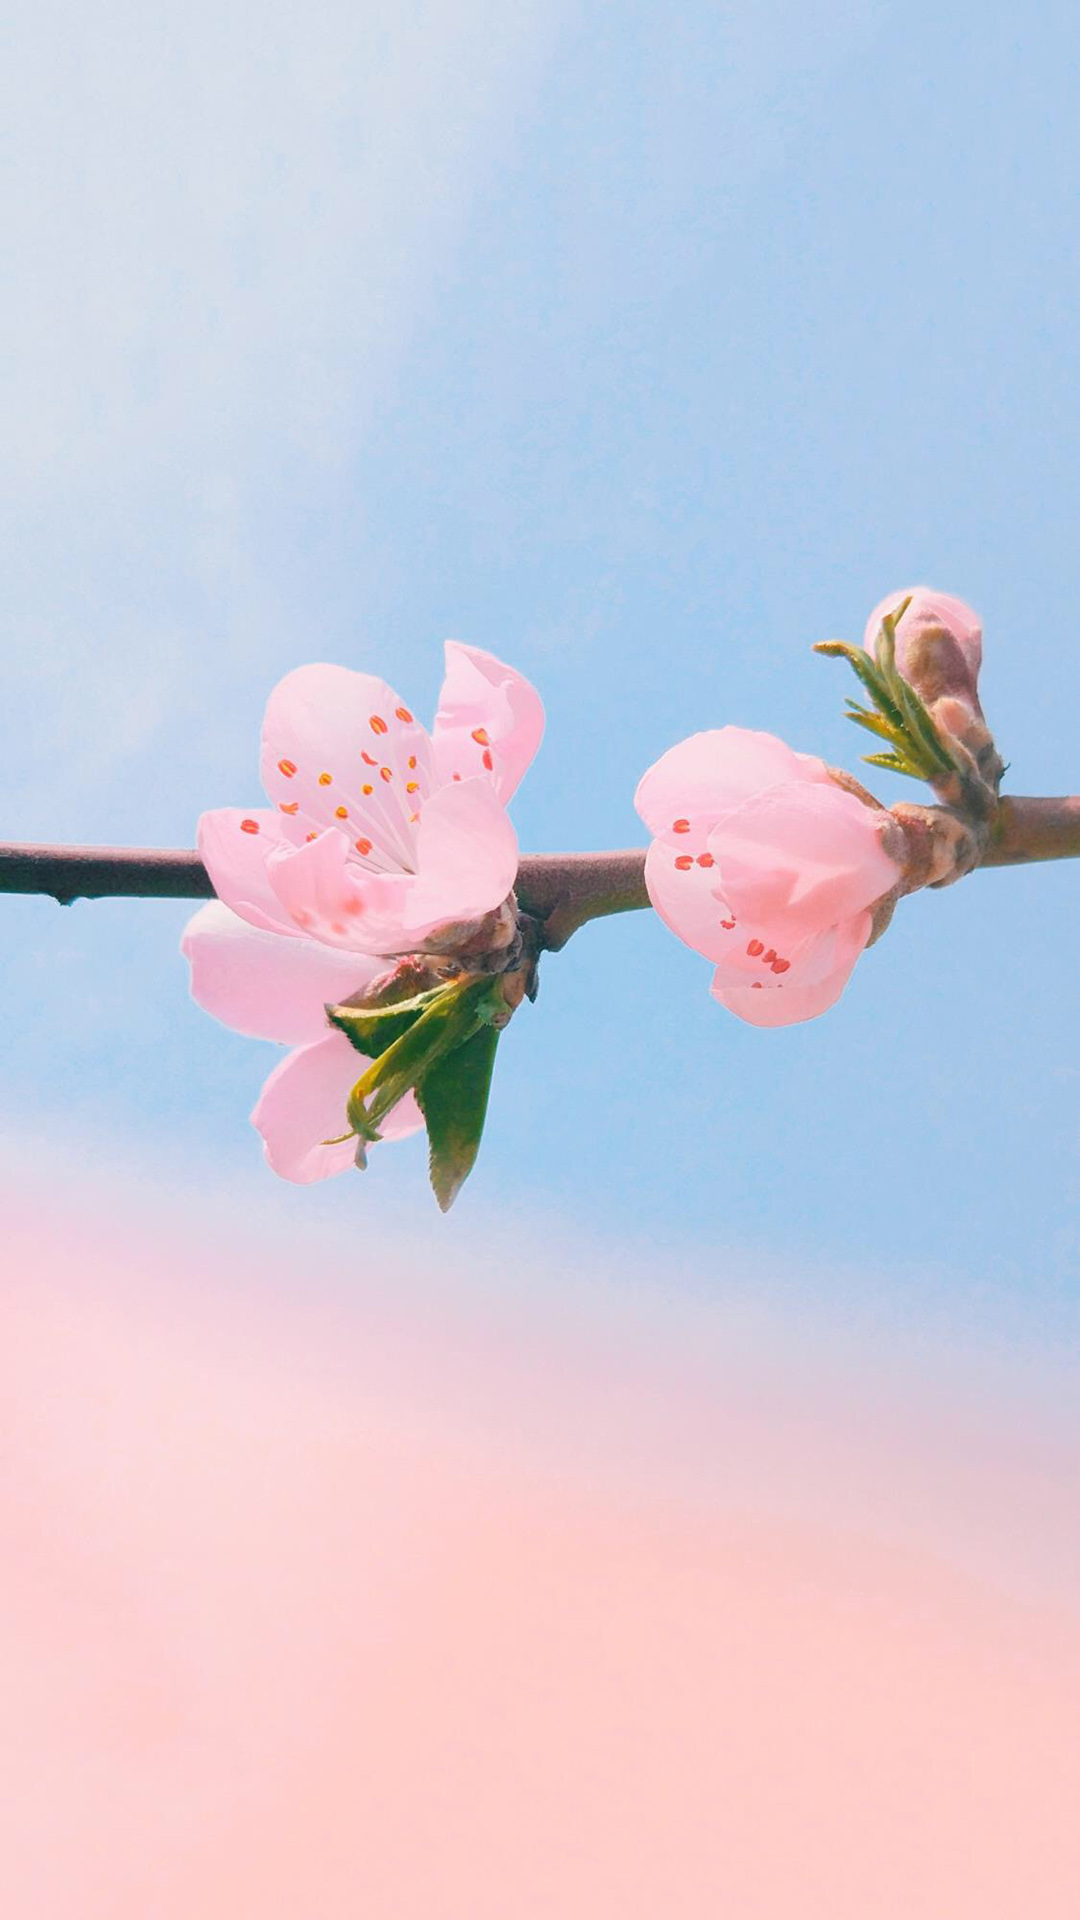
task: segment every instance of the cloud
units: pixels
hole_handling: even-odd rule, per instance
[[[10,385],[3,486],[11,530],[7,571],[15,639],[5,692],[20,721],[5,768],[11,788],[24,776],[40,805],[42,738],[55,764],[44,813],[129,766],[206,688],[275,655],[319,565],[322,527],[348,513],[348,477],[374,413],[389,402],[415,322],[438,296],[482,185],[514,136],[516,108],[552,46],[562,9],[530,0],[509,9],[484,0],[398,5],[334,1],[312,13],[285,4],[199,3],[171,16],[108,0],[78,11],[47,5],[20,16],[8,62],[18,186],[12,197],[14,289],[5,357]],[[281,553],[307,545],[293,589],[281,577]]]

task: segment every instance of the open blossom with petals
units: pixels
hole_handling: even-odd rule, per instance
[[[714,962],[713,997],[744,1019],[759,1026],[787,1025],[823,1013],[837,1000],[872,933],[872,908],[898,885],[903,873],[884,845],[891,819],[836,783],[821,759],[795,752],[776,736],[729,726],[695,735],[671,749],[643,776],[634,803],[654,836],[644,868],[649,898],[663,920],[684,942]]]
[[[219,897],[251,925],[291,936],[302,935],[343,950],[386,955],[414,951],[447,926],[479,922],[506,899],[513,886],[519,849],[505,806],[537,750],[544,725],[539,695],[523,678],[485,652],[448,641],[446,677],[431,735],[383,680],[336,665],[300,667],[280,681],[269,697],[262,732],[261,775],[271,807],[218,809],[201,815],[197,844]]]
[[[325,1008],[361,992],[387,968],[386,956],[454,946],[484,926],[512,893],[519,848],[505,807],[540,744],[544,721],[539,695],[523,677],[482,650],[447,642],[445,682],[430,735],[389,685],[374,676],[331,665],[304,666],[287,675],[270,694],[262,731],[262,779],[271,807],[216,809],[200,817],[197,843],[218,897],[190,920],[181,945],[191,964],[193,996],[205,1009],[235,1029],[294,1047],[269,1077],[252,1117],[274,1171],[299,1182],[317,1181],[354,1163],[356,1141],[328,1142],[345,1131],[344,1107],[361,1065],[345,1034],[328,1029]],[[423,1124],[411,1093],[381,1123],[382,1138],[398,1138]]]

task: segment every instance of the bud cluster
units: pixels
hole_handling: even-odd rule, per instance
[[[939,733],[972,761],[979,778],[996,799],[1004,768],[985,718],[977,690],[982,658],[982,627],[977,615],[958,597],[919,587],[892,602],[893,608],[906,601],[902,615],[895,622],[895,668],[922,700]],[[874,647],[891,603],[882,602],[867,621],[866,648]]]
[[[954,597],[920,587],[876,609],[868,622],[864,648],[837,641],[818,643],[817,652],[846,658],[871,699],[870,708],[848,699],[848,719],[879,737],[888,750],[865,756],[868,763],[930,783],[942,802],[975,823],[988,823],[995,812],[1003,766],[981,708],[977,687],[981,656],[981,625],[972,610]]]

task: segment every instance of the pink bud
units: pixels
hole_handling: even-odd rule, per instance
[[[634,803],[654,836],[646,858],[645,882],[655,910],[678,937],[716,964],[712,993],[721,1004],[755,1026],[781,1026],[815,1017],[834,1004],[874,931],[875,909],[902,884],[903,870],[885,843],[892,816],[842,787],[818,757],[795,753],[776,736],[730,726],[697,734],[668,750],[642,778]]]
[[[872,653],[884,615],[892,612],[908,598],[909,604],[896,624],[896,665],[901,675],[920,696],[940,731],[958,745],[969,758],[972,776],[981,782],[991,800],[997,793],[1004,767],[981,707],[977,683],[982,659],[982,629],[980,619],[966,603],[951,595],[918,586],[884,599],[869,617],[864,646]]]
[[[979,618],[968,605],[956,597],[924,586],[899,591],[878,603],[867,624],[864,641],[867,650],[873,652],[883,618],[910,596],[910,603],[896,625],[896,663],[899,671],[929,707],[946,696],[960,701],[967,708],[981,715],[977,687],[982,655],[982,626]]]

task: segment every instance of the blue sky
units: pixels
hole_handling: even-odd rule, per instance
[[[25,11],[16,28],[12,438],[4,456],[10,613],[3,732],[6,836],[188,845],[203,806],[257,800],[256,741],[265,692],[288,667],[320,657],[384,672],[421,713],[433,704],[447,634],[502,652],[537,682],[549,711],[548,739],[514,808],[522,845],[532,849],[634,844],[636,778],[676,738],[724,721],[772,729],[831,760],[856,765],[860,740],[841,720],[844,673],[808,651],[818,637],[858,637],[870,606],[919,579],[968,597],[986,620],[985,702],[1018,793],[1074,789],[1077,263],[1076,13],[877,4],[634,5],[328,4],[315,20],[288,6],[195,5],[170,21],[109,0],[89,10]],[[175,1178],[178,1193],[211,1176],[245,1205],[378,1236],[407,1228],[433,1250],[512,1231],[570,1261],[575,1240],[651,1251],[667,1281],[712,1294],[754,1283],[819,1295],[835,1318],[874,1312],[950,1327],[960,1342],[990,1327],[1054,1344],[1075,1322],[1080,1072],[1071,1001],[1080,923],[1074,867],[988,874],[906,904],[832,1016],[785,1033],[747,1031],[708,999],[709,968],[644,914],[587,929],[545,966],[540,1000],[506,1036],[481,1164],[449,1222],[434,1212],[419,1147],[381,1154],[369,1176],[274,1198],[246,1117],[273,1051],[225,1033],[190,1006],[176,943],[187,911],[173,904],[4,901],[7,1137]]]

